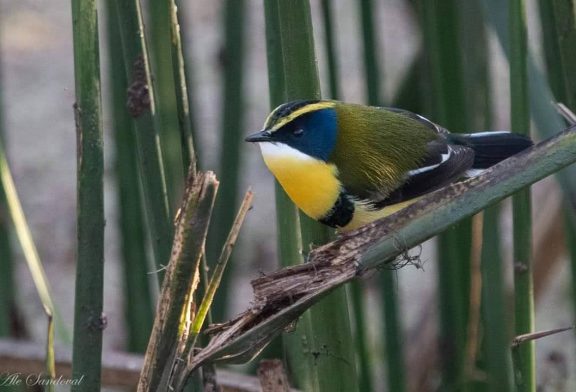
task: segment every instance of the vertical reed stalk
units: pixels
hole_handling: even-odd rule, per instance
[[[281,266],[297,265],[303,262],[301,251],[302,247],[298,209],[292,202],[278,182],[274,179],[276,214],[277,244],[277,251]],[[272,109],[285,101],[285,84],[282,47],[282,37],[280,29],[280,16],[278,6],[278,1],[264,1],[268,73],[270,105]],[[296,379],[302,386],[306,386],[305,381],[312,378],[307,376],[311,369],[307,365],[301,345],[305,338],[305,328],[309,323],[309,313],[305,313],[300,322],[301,327],[297,328],[293,333],[282,335],[284,349],[287,360]]]
[[[160,123],[156,117],[154,88],[150,71],[142,17],[139,0],[116,1],[118,23],[120,27],[120,32],[127,78],[129,85],[127,96],[127,109],[133,120],[134,127],[138,149],[139,171],[144,193],[145,209],[154,255],[155,266],[160,269],[168,262],[172,244],[173,229],[169,207],[165,177],[163,159],[158,128]],[[160,280],[163,274],[158,272]]]
[[[174,43],[172,33],[172,11],[170,0],[144,0],[150,12],[145,14],[148,20],[149,44],[149,55],[151,71],[153,78],[156,95],[156,115],[160,125],[159,130],[160,143],[162,151],[170,214],[173,216],[175,211],[175,203],[179,202],[187,169],[182,169],[181,138],[177,109],[175,77],[173,70],[173,56],[172,47]]]
[[[139,180],[136,141],[132,122],[124,107],[127,83],[124,60],[121,46],[117,44],[117,38],[120,34],[114,1],[108,0],[106,4],[108,29],[109,72],[111,85],[112,125],[115,142],[115,165],[119,204],[119,218],[124,284],[124,310],[128,334],[127,349],[134,352],[145,352],[153,322],[153,302],[151,293],[148,257],[146,250],[146,239],[144,213]]]
[[[532,265],[532,230],[530,192],[529,188],[519,192],[513,196],[513,249],[515,300],[515,334],[519,335],[532,332],[534,327],[534,315]],[[529,135],[530,131],[530,120],[527,71],[527,44],[524,0],[510,0],[509,11],[511,113],[511,128],[514,133]],[[535,343],[531,341],[514,348],[514,373],[517,391],[535,391]]]
[[[194,144],[194,118],[190,93],[184,49],[185,45],[181,26],[178,16],[178,7],[175,0],[169,0],[171,33],[171,48],[173,72],[175,80],[176,100],[182,155],[183,169],[186,174],[190,169],[194,174],[196,171],[197,159]]]
[[[375,105],[380,105],[381,94],[380,77],[380,69],[377,55],[379,52],[377,42],[377,36],[374,29],[374,8],[373,0],[359,0],[362,35],[365,80],[367,82],[365,86],[368,103]]]
[[[367,349],[366,338],[367,329],[364,323],[365,322],[364,301],[363,285],[358,282],[354,282],[348,292],[351,296],[353,312],[352,321],[354,324],[354,337],[359,364],[358,368],[359,376],[359,390],[372,390],[372,380],[371,363]],[[321,5],[325,42],[325,52],[328,64],[329,96],[333,99],[340,100],[340,86],[338,70],[338,60],[336,55],[334,25],[332,3],[328,0],[322,0]]]
[[[573,0],[569,1],[563,1],[555,0],[551,1],[540,0],[539,3],[542,27],[542,32],[548,72],[548,79],[554,95],[557,100],[566,104],[572,111],[576,111],[576,84],[571,72],[576,66],[576,4]],[[566,194],[565,208],[568,213],[565,220],[565,236],[571,259],[573,301],[574,311],[576,315],[576,207],[570,193]],[[574,177],[568,173],[567,177],[574,181]]]
[[[286,266],[299,264],[303,262],[301,251],[302,247],[298,210],[276,180],[275,187],[277,239],[278,252],[281,266]],[[278,1],[264,1],[265,16],[269,90],[271,109],[285,102],[285,82],[282,47],[282,35],[280,29],[280,18]]]
[[[213,224],[210,229],[207,252],[209,263],[216,262],[221,249],[228,235],[235,216],[238,204],[238,191],[240,178],[242,133],[244,121],[244,64],[245,42],[246,4],[244,0],[224,1],[223,23],[225,42],[221,55],[221,63],[224,74],[224,82],[222,88],[221,127],[219,177],[221,181],[221,190],[217,198],[214,213]],[[231,274],[225,274],[212,308],[213,314],[216,320],[222,320],[225,314]]]
[[[339,75],[339,65],[338,63],[334,29],[335,26],[333,17],[332,0],[321,0],[321,6],[325,43],[325,54],[328,64],[329,97],[336,100],[341,99]]]
[[[395,275],[397,272],[394,270],[384,270],[380,272],[380,277],[379,281],[382,286],[382,299],[384,310],[384,336],[386,347],[387,381],[388,390],[398,392],[407,390],[406,381],[405,359],[403,343],[404,339],[403,335],[397,294],[398,288],[398,281]]]
[[[398,291],[397,278],[394,271],[385,270],[379,274],[379,291],[384,308],[383,318],[386,366],[388,376],[386,381],[388,390],[400,392],[406,390],[402,329],[398,312]],[[364,60],[366,99],[368,104],[378,106],[382,104],[381,92],[382,80],[382,72],[378,59],[380,49],[377,37],[379,36],[374,25],[374,19],[376,15],[376,8],[372,0],[361,0],[360,7]],[[353,302],[360,306],[357,310],[359,316],[356,320],[356,330],[359,360],[362,365],[360,371],[360,390],[373,390],[371,377],[373,361],[370,357],[369,345],[360,329],[366,328],[361,321],[364,320],[364,311],[361,299],[363,295],[360,285],[354,284],[352,288],[354,297],[361,297]]]
[[[10,238],[9,219],[8,210],[3,187],[0,183],[0,337],[6,337],[11,335],[11,331],[12,317],[14,316],[15,304],[14,300],[15,296],[15,291],[13,281],[13,262],[12,247]],[[2,68],[0,63],[0,143],[3,143],[4,133],[2,82]]]
[[[299,349],[300,353],[291,352],[292,360],[298,355],[305,360],[290,363],[299,367],[295,369],[298,382],[303,389],[310,391],[356,390],[357,386],[345,291],[340,289],[330,295],[314,307],[299,325],[297,334],[301,334],[299,341],[292,342],[293,350]],[[305,0],[276,1],[265,1],[267,24],[269,69],[271,88],[280,89],[270,96],[286,101],[297,99],[317,99],[320,95],[315,59],[309,3]],[[291,244],[293,250],[287,250],[285,256],[298,254],[298,245],[303,246],[303,251],[307,253],[312,245],[318,245],[329,238],[327,230],[305,216],[300,215],[303,243],[298,243],[297,226],[292,228],[296,242]],[[292,225],[298,221],[289,216],[288,220]],[[277,45],[271,46],[274,41]]]
[[[498,215],[499,206],[493,206],[484,211],[483,237],[484,241],[481,258],[482,290],[482,307],[484,331],[485,362],[487,386],[487,391],[512,391],[511,363],[509,346],[511,341],[508,332],[508,321],[505,298],[505,283],[502,260],[500,256],[500,243]]]
[[[420,1],[420,7],[423,19],[423,38],[428,57],[428,65],[432,82],[431,95],[432,118],[455,133],[467,130],[467,108],[466,103],[462,48],[460,33],[459,1],[451,0],[445,1]],[[439,275],[438,285],[440,305],[440,351],[442,359],[443,373],[442,385],[444,389],[453,389],[464,380],[464,357],[465,353],[467,320],[469,305],[471,231],[470,220],[455,225],[440,236],[438,249]]]
[[[83,378],[81,385],[73,385],[71,391],[100,391],[101,367],[102,332],[106,325],[106,319],[102,312],[103,304],[104,234],[103,187],[103,134],[102,136],[98,30],[96,4],[94,0],[72,1],[76,98],[75,110],[77,139],[77,228],[78,232],[73,353],[73,379]]]

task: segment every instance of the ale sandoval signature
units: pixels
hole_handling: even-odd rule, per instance
[[[74,379],[64,377],[62,374],[55,378],[51,378],[43,373],[32,374],[12,373],[0,373],[0,387],[5,386],[20,386],[18,385],[35,386],[60,385],[81,385],[85,376]]]

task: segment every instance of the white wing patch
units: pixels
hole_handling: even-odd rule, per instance
[[[412,176],[429,171],[433,170],[437,168],[444,163],[449,160],[452,154],[453,150],[448,145],[448,152],[445,154],[441,154],[442,158],[440,163],[423,167],[421,168],[415,169],[408,172],[408,176]]]
[[[481,137],[493,135],[505,134],[509,134],[511,132],[507,131],[490,131],[486,132],[479,132],[468,134],[462,135],[471,138]]]

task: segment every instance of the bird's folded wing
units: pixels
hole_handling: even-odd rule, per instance
[[[440,140],[428,143],[428,153],[425,159],[418,168],[411,170],[406,174],[404,182],[396,189],[384,198],[379,200],[367,200],[376,209],[403,202],[425,194],[431,192],[457,180],[465,175],[466,171],[471,168],[474,160],[474,151],[468,147],[448,144]]]

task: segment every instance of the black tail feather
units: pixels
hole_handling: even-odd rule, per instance
[[[450,134],[449,139],[453,144],[462,145],[472,148],[476,152],[472,169],[484,169],[494,165],[505,159],[518,153],[532,146],[533,144],[532,140],[525,136],[513,133],[512,132],[484,132],[472,134]]]

